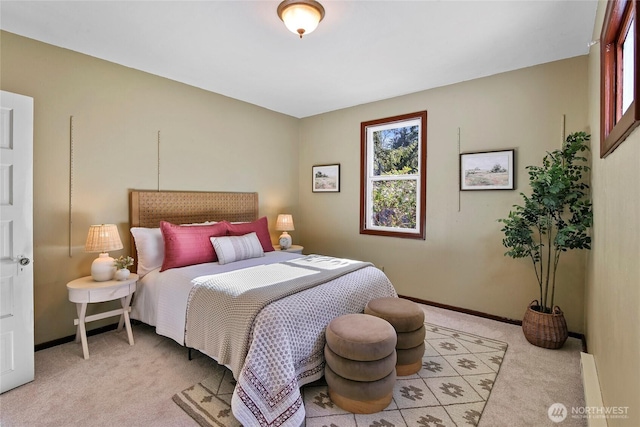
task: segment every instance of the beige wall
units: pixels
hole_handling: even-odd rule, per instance
[[[67,301],[65,283],[88,272],[94,255],[82,252],[88,224],[117,222],[127,247],[127,190],[157,188],[157,131],[161,131],[161,189],[259,191],[261,212],[273,222],[277,213],[288,210],[296,216],[294,242],[305,245],[307,251],[365,259],[383,267],[401,294],[520,320],[526,306],[538,293],[530,263],[503,257],[499,219],[506,216],[512,204],[520,203],[519,191],[528,191],[525,165],[539,163],[545,151],[560,147],[562,115],[566,115],[566,131],[587,130],[587,60],[584,56],[320,115],[300,120],[162,78],[3,32],[2,37],[2,89],[35,97],[35,251],[36,344],[73,334],[74,307]],[[358,234],[360,133],[360,122],[427,109],[428,115],[427,241],[362,235]],[[458,127],[462,152],[516,148],[517,191],[458,192]],[[570,331],[583,332],[585,251],[568,254],[561,267],[557,301],[567,315]],[[337,162],[343,166],[340,194],[311,193],[311,165]],[[75,126],[73,234],[73,258],[68,257],[69,147],[69,117],[73,115]]]
[[[640,418],[640,205],[640,180],[637,175],[640,168],[640,133],[637,129],[614,152],[604,159],[600,159],[600,44],[591,47],[589,58],[589,119],[593,136],[593,154],[592,187],[594,206],[593,249],[589,254],[586,288],[586,334],[589,352],[594,355],[605,406],[616,406],[629,407],[629,418],[609,419],[609,426],[638,426]],[[606,3],[599,2],[593,39],[599,39]]]
[[[260,198],[260,215],[267,215],[272,228],[278,213],[286,211],[297,216],[299,120],[226,97],[74,52],[2,32],[1,37],[1,89],[33,97],[35,113],[34,134],[35,340],[37,344],[74,334],[75,307],[67,300],[66,282],[89,273],[91,261],[98,255],[84,253],[83,249],[89,224],[118,223],[125,248],[129,248],[128,215],[128,189],[157,189],[157,132],[161,131],[160,188],[164,190],[229,191],[257,191]],[[69,257],[69,138],[70,116],[74,116],[74,175],[72,243],[72,258]],[[114,321],[109,319],[91,324],[90,328]],[[125,250],[110,253],[116,256],[129,253]]]
[[[566,133],[587,130],[587,56],[570,59],[306,118],[302,120],[300,152],[300,217],[301,243],[310,251],[368,260],[383,268],[400,294],[520,320],[528,304],[540,294],[530,260],[512,260],[503,256],[501,225],[496,220],[507,216],[512,205],[521,202],[520,192],[529,192],[526,165],[539,164],[545,152],[561,146],[561,118],[566,115]],[[427,236],[425,241],[365,235],[359,235],[360,122],[421,110],[428,110],[427,153]],[[517,191],[491,191],[459,192],[458,127],[462,152],[516,148]],[[574,252],[562,257],[556,303],[565,311],[570,331],[582,332],[586,252]],[[311,169],[313,164],[341,163],[341,193],[311,193]]]

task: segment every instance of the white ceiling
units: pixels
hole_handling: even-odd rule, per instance
[[[299,118],[543,63],[587,54],[595,19],[597,1],[554,0],[468,1],[356,1],[321,0],[327,14],[317,30],[301,39],[288,31],[276,14],[278,0],[246,1],[10,1],[0,0],[0,29],[182,82]]]

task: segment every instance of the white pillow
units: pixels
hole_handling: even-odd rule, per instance
[[[237,261],[264,256],[264,251],[256,233],[254,232],[240,236],[234,236],[212,237],[210,238],[218,259],[219,264],[221,265]]]
[[[141,278],[151,271],[161,267],[164,259],[164,242],[160,228],[152,228],[132,227],[130,230],[134,238],[137,252],[137,273]]]

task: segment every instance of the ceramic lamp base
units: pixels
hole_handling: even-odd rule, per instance
[[[292,244],[292,239],[290,235],[285,231],[280,235],[279,240],[280,250],[285,250],[290,248]]]
[[[100,253],[98,257],[93,262],[91,268],[91,275],[94,281],[98,281],[99,282],[111,280],[113,279],[116,269],[114,263],[114,259],[110,257],[108,253]]]

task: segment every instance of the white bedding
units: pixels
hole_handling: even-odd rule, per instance
[[[185,338],[185,345],[191,348],[195,348],[208,355],[231,369],[234,378],[238,379],[245,362],[245,358],[252,343],[251,334],[269,304],[284,300],[308,289],[336,283],[340,278],[373,265],[366,262],[315,255],[310,255],[305,257],[283,262],[251,267],[215,275],[205,282],[195,286],[189,297]],[[319,306],[314,311],[304,310],[304,317],[308,323],[314,320],[308,318],[316,311],[328,312],[334,303],[330,302]],[[277,345],[287,347],[300,338],[294,333],[289,339],[280,340]],[[289,314],[301,310],[298,305],[288,307]],[[355,286],[349,286],[347,297],[355,291]],[[355,283],[369,282],[364,277]],[[322,331],[327,324],[323,323],[319,325]],[[340,298],[340,294],[334,293],[334,298]],[[317,335],[324,335],[319,330]]]
[[[159,268],[148,273],[138,282],[130,317],[155,327],[158,334],[171,338],[180,344],[184,346],[186,314],[188,300],[191,289],[195,284],[205,282],[212,275],[260,265],[275,263],[303,257],[299,254],[280,251],[266,252],[264,257],[253,258],[222,265],[217,262],[170,269],[160,273]]]
[[[250,347],[233,393],[231,405],[233,413],[243,426],[298,427],[304,422],[305,412],[300,387],[323,376],[325,363],[323,353],[325,342],[324,331],[329,322],[336,317],[350,313],[360,313],[364,310],[366,303],[372,299],[384,297],[397,297],[395,290],[384,273],[371,265],[333,280],[275,301],[264,307],[254,322]]]

